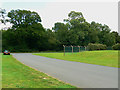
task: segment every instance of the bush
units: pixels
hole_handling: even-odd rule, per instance
[[[89,43],[87,47],[87,49],[91,51],[96,50],[106,50],[107,48],[107,46],[102,44],[97,44]]]
[[[120,50],[120,43],[118,43],[114,45],[112,47],[113,50]]]

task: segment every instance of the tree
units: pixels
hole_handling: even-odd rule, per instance
[[[103,44],[108,45],[106,46],[111,46],[115,44],[115,36],[113,34],[109,33],[108,33],[103,36],[104,40]]]
[[[6,49],[12,51],[14,47],[14,45],[15,47],[17,43],[16,39],[17,40],[15,36],[15,34],[12,29],[7,29],[9,30],[2,30],[2,49],[5,50]]]
[[[73,45],[87,45],[89,41],[88,42],[87,35],[88,37],[88,32],[90,25],[88,22],[87,23],[82,13],[80,12],[71,11],[68,15],[68,19],[64,19],[65,23],[66,21],[69,27],[70,35],[69,34],[70,39],[70,43]]]
[[[69,33],[68,26],[67,25],[63,23],[57,22],[57,24],[56,22],[53,28],[53,30],[54,30],[56,35],[56,39],[60,42],[61,45],[68,45],[69,43]]]
[[[98,34],[100,33],[100,29],[102,25],[98,23],[97,23],[94,21],[92,21],[90,25],[90,28],[88,32],[88,37],[90,38],[88,38],[90,43],[99,43],[99,39]]]
[[[13,25],[12,28],[7,30],[8,31],[4,31],[3,36],[3,47],[10,49],[10,51],[15,51],[13,50],[20,51],[26,51],[35,50],[39,51],[40,50],[44,50],[46,45],[47,40],[46,40],[47,38],[46,37],[45,30],[40,22],[41,22],[41,19],[39,15],[35,12],[33,12],[25,10],[21,10],[17,9],[19,10],[11,10],[8,14],[9,19],[10,23],[14,24]],[[5,46],[7,45],[9,44],[9,46]]]
[[[104,24],[105,25],[100,25],[100,29],[99,27],[100,33],[98,34],[99,40],[99,42],[102,44],[104,44],[108,46],[111,46],[115,44],[115,36],[110,33],[111,29],[108,27],[110,26],[108,26]]]
[[[120,43],[120,36],[118,32],[114,31],[112,32],[111,32],[115,37],[115,39],[116,43]]]
[[[6,12],[6,10],[1,8],[0,9],[0,22],[6,24],[5,16]]]
[[[21,10],[17,9],[19,10],[12,10],[8,13],[9,21],[9,22],[13,24],[12,28],[7,30],[1,30],[3,31],[2,36],[3,34],[3,41],[2,39],[3,45],[3,49],[7,49],[11,51],[17,51],[21,52],[32,51],[36,51],[55,50],[63,50],[63,45],[75,45],[86,46],[90,43],[96,44],[104,44],[108,46],[111,46],[115,44],[116,43],[120,43],[120,37],[118,33],[116,32],[110,32],[111,30],[108,25],[103,25],[94,21],[93,21],[90,23],[87,22],[84,17],[82,13],[80,12],[71,11],[68,15],[68,19],[64,19],[65,23],[58,22],[54,24],[54,26],[52,29],[52,30],[44,28],[41,23],[41,19],[39,15],[35,12],[33,12],[26,10]],[[2,13],[4,14],[3,11]]]
[[[30,25],[32,25],[36,23],[40,23],[41,22],[41,18],[40,17],[37,13],[33,11],[33,12],[26,10],[22,10],[18,9],[16,10],[12,10],[8,13],[8,17],[10,18],[9,22],[13,24],[13,28],[22,27],[26,27]]]
[[[89,35],[91,44],[92,43],[99,43],[104,44],[108,46],[113,46],[111,45],[115,44],[115,38],[113,34],[112,35],[110,31],[112,30],[108,27],[110,26],[104,25],[106,24],[103,25],[99,23],[97,23],[94,21],[92,21],[90,26],[90,30]]]
[[[71,11],[68,15],[68,19],[65,19],[63,20],[69,24],[71,28],[73,28],[77,26],[81,23],[84,23],[86,21],[85,18],[84,18],[82,13],[80,12]]]
[[[42,24],[38,23],[39,24],[34,24],[27,27],[26,30],[27,30],[26,33],[27,31],[27,36],[26,40],[27,44],[28,45],[30,49],[35,49],[38,50],[36,49],[40,50],[44,50],[46,45],[47,39],[46,41],[47,38],[45,33],[45,29],[43,28]]]
[[[59,48],[59,42],[56,38],[55,32],[53,30],[47,29],[46,32],[46,34],[45,34],[47,38],[46,46],[47,44],[46,48],[47,46],[47,50],[58,50]]]
[[[68,19],[64,19],[64,21],[69,22],[72,24],[74,24],[74,20],[76,24],[76,21],[78,23],[84,23],[85,21],[85,20],[82,13],[80,12],[71,11],[68,15],[69,18]]]

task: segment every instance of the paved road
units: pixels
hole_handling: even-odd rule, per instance
[[[48,74],[65,82],[69,83],[78,87],[85,88],[118,88],[118,69],[116,68],[103,66],[88,64],[86,64],[78,62],[74,62],[61,60],[44,57],[33,55],[29,53],[13,53],[13,55],[16,59],[25,64],[38,70]]]

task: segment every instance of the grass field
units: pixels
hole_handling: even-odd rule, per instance
[[[103,50],[99,51],[88,51],[77,53],[72,54],[70,53],[66,53],[65,57],[63,53],[37,53],[35,54],[35,53],[32,55],[37,55],[42,56],[53,58],[64,60],[70,61],[74,61],[79,62],[93,64],[106,66],[113,67],[118,67],[118,51],[116,50]]]
[[[2,88],[75,88],[75,87],[71,85],[58,80],[47,75],[43,73],[29,67],[21,63],[15,59],[10,55],[2,55]]]
[[[2,54],[0,52],[0,90],[2,89]]]

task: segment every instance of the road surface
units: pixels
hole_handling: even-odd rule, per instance
[[[56,59],[49,58],[40,56],[33,55],[30,53],[13,53],[12,55],[18,60],[26,65],[27,65],[40,71],[48,74],[49,75],[54,77],[58,79],[71,84],[78,87],[83,88],[118,88],[118,69],[113,67],[109,67],[97,65],[88,64],[77,62],[67,61]]]

